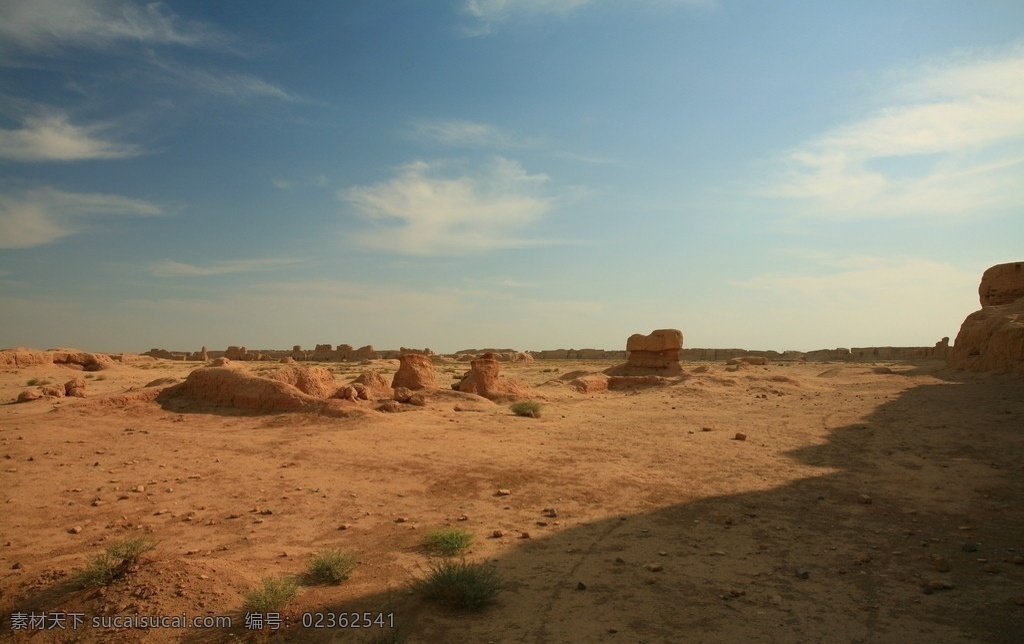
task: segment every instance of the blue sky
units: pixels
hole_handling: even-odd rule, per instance
[[[71,346],[100,351],[340,344],[426,347],[445,352],[471,347],[622,348],[629,334],[667,327],[683,329],[686,346],[806,350],[838,346],[927,345],[956,333],[963,318],[976,308],[980,273],[991,264],[1020,260],[1024,245],[1024,4],[1017,2],[766,2],[730,0],[504,0],[286,3],[136,2],[117,0],[8,0],[0,4],[0,346]]]

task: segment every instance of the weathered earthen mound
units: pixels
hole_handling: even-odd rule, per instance
[[[56,349],[50,351],[53,357],[53,363],[74,368],[80,368],[86,371],[97,371],[109,368],[114,366],[114,361],[108,356],[104,354],[97,354],[79,351],[72,349]]]
[[[1015,262],[992,266],[984,272],[979,288],[979,298],[982,306],[996,306],[1009,304],[1024,297],[1024,262]]]
[[[184,397],[207,404],[260,411],[320,411],[324,406],[324,402],[299,390],[294,386],[285,382],[250,375],[229,367],[202,367],[191,372],[181,384],[164,389],[160,394],[161,399],[167,399]]]
[[[951,367],[975,372],[988,371],[1016,372],[1024,375],[1024,297],[1010,304],[995,306],[987,306],[967,317],[964,321],[949,354],[948,363]]]
[[[677,380],[655,375],[644,375],[642,376],[613,376],[609,378],[608,386],[610,390],[628,390],[651,387],[667,386],[675,383]]]
[[[68,381],[64,383],[64,395],[70,397],[76,397],[85,398],[86,381],[83,379],[77,378]]]
[[[491,400],[505,400],[519,398],[528,391],[528,387],[524,384],[500,378],[500,371],[499,362],[493,354],[486,354],[481,358],[471,361],[471,369],[457,385],[453,385],[454,389],[462,392],[475,394]]]
[[[756,365],[762,366],[770,364],[770,360],[766,357],[758,356],[743,356],[729,359],[726,363],[728,365],[737,365],[739,364]]]
[[[75,349],[57,349],[42,351],[19,347],[0,351],[0,367],[10,367],[19,368],[52,364],[88,371],[97,371],[115,366],[114,360],[106,354],[97,354],[79,351]]]
[[[52,356],[49,352],[19,347],[19,348],[0,350],[0,367],[9,368],[21,368],[33,366],[52,364],[53,360]]]
[[[268,378],[292,385],[302,392],[318,398],[326,398],[332,396],[338,388],[332,373],[324,367],[298,366],[287,366],[268,374]]]
[[[602,374],[588,374],[576,377],[569,382],[570,386],[580,393],[594,393],[609,390],[609,376]]]
[[[376,371],[368,371],[360,374],[352,383],[357,388],[362,387],[365,392],[368,399],[392,396],[391,386],[386,378]]]
[[[413,353],[404,353],[399,356],[400,365],[391,383],[391,388],[404,387],[412,390],[427,389],[437,389],[436,375],[432,361],[429,355]]]

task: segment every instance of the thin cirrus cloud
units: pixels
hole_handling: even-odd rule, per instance
[[[159,277],[199,277],[275,270],[295,265],[303,262],[305,260],[289,258],[262,258],[260,259],[230,260],[217,262],[204,266],[200,266],[169,260],[154,264],[149,267],[149,272],[153,275]]]
[[[496,157],[471,172],[448,162],[413,162],[400,167],[392,179],[369,185],[352,187],[339,193],[339,197],[351,205],[355,214],[369,224],[369,229],[355,234],[353,239],[362,246],[411,255],[456,255],[502,248],[518,248],[547,243],[522,236],[524,230],[542,218],[551,208],[551,200],[540,192],[549,178],[541,174],[529,174],[517,161]]]
[[[150,202],[117,195],[67,192],[49,188],[37,188],[13,193],[0,193],[0,248],[11,249],[29,248],[48,244],[86,230],[96,217],[113,216],[148,217],[162,215],[163,211],[159,206]]]
[[[839,126],[797,147],[784,157],[784,173],[766,192],[771,196],[797,200],[806,204],[806,214],[840,218],[897,217],[923,215],[965,216],[987,209],[1024,207],[1024,191],[1018,178],[1024,166],[1024,47],[1018,46],[1000,55],[958,59],[903,72],[886,92],[890,106],[860,120]]]
[[[72,46],[103,49],[125,42],[132,42],[150,45],[219,46],[224,42],[223,36],[207,25],[182,20],[167,11],[162,3],[156,2],[140,5],[126,0],[11,0],[0,4],[0,41],[3,49],[14,49],[46,54]]]
[[[20,162],[75,161],[130,158],[141,153],[136,146],[105,139],[98,135],[108,128],[103,125],[81,126],[69,122],[67,115],[62,113],[53,113],[43,116],[30,116],[23,119],[20,129],[0,129],[0,158]]]

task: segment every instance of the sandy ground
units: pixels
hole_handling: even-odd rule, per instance
[[[544,408],[540,419],[516,417],[502,404],[465,405],[440,395],[406,413],[359,412],[348,417],[166,408],[157,402],[104,402],[103,398],[163,377],[182,378],[199,364],[161,361],[84,374],[59,366],[0,373],[0,401],[11,401],[32,377],[61,382],[86,375],[89,398],[0,405],[0,639],[32,641],[601,642],[1024,642],[1024,381],[1018,378],[947,373],[940,363],[888,363],[895,374],[876,374],[868,364],[781,364],[729,372],[717,364],[668,387],[580,395],[557,377],[573,370],[600,370],[610,363],[541,362],[503,365],[503,374],[531,383]],[[492,564],[504,582],[496,603],[480,613],[446,612],[409,591],[431,562],[421,543],[424,533],[446,525],[465,528],[477,537],[465,558]],[[350,579],[336,586],[303,585],[279,632],[245,630],[242,593],[268,575],[301,575],[314,552],[335,547],[356,552],[360,562]],[[69,578],[106,545],[134,534],[146,534],[159,542],[127,576],[101,591],[80,589]],[[232,615],[233,629],[105,629],[88,625],[93,616],[118,615]],[[397,630],[303,629],[302,615],[326,611],[391,611]],[[75,630],[11,630],[11,613],[83,613],[86,624]],[[340,385],[368,367],[333,364]],[[439,380],[455,379],[466,364],[438,365]],[[398,362],[378,361],[374,368],[393,371]]]

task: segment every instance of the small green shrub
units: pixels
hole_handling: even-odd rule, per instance
[[[320,583],[337,584],[347,579],[356,565],[356,558],[354,554],[335,549],[321,552],[315,555],[311,561],[307,570],[308,576]]]
[[[265,577],[262,581],[262,587],[243,592],[245,610],[255,612],[276,612],[281,610],[296,597],[298,589],[298,583],[292,579],[276,577]]]
[[[495,570],[483,564],[476,564],[446,559],[432,566],[426,577],[416,582],[416,587],[426,599],[436,602],[446,607],[455,609],[480,610],[489,603],[499,594],[501,583]]]
[[[154,548],[156,543],[145,537],[134,537],[112,544],[102,553],[91,558],[86,567],[73,577],[74,581],[88,587],[104,586],[123,576],[142,554]]]
[[[51,384],[51,380],[43,378],[34,378],[27,381],[26,386],[43,386]]]
[[[540,416],[541,404],[533,401],[524,401],[515,403],[510,406],[511,411],[517,416],[537,418]]]
[[[446,528],[432,531],[425,536],[424,541],[424,546],[433,551],[445,556],[453,556],[458,554],[469,546],[473,540],[473,535],[464,530],[456,528]]]

